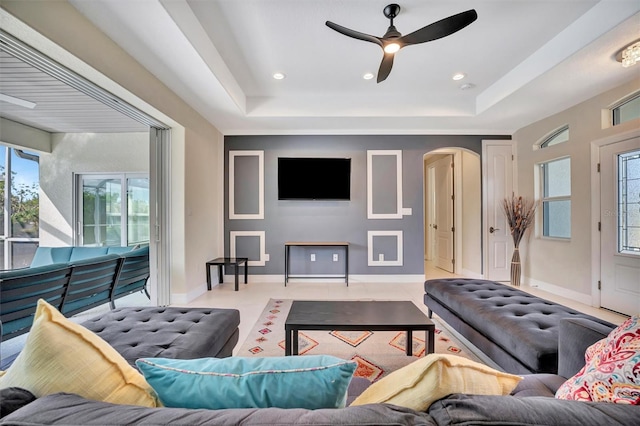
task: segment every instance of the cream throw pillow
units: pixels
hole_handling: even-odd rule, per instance
[[[155,393],[140,373],[128,364],[126,360],[106,342],[98,336],[80,325],[70,321],[45,301],[41,299],[38,303],[32,327],[22,350],[8,370],[0,373],[0,388],[17,387],[27,389],[37,397],[60,392],[74,393],[89,399],[119,404],[138,405],[148,407],[157,406]]]
[[[440,354],[430,354],[392,373],[369,386],[363,393],[352,402],[351,406],[373,403],[388,403],[413,409],[417,411],[426,411],[432,403],[450,394],[457,393],[464,393],[482,395],[507,395],[514,389],[522,377],[498,371],[487,366],[459,356]]]

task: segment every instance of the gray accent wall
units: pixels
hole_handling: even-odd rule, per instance
[[[478,135],[275,135],[248,136],[226,136],[224,140],[225,160],[224,188],[225,216],[225,255],[230,256],[229,232],[234,231],[265,231],[265,251],[270,257],[264,266],[251,266],[248,273],[262,275],[284,275],[284,243],[288,241],[349,241],[349,274],[367,275],[380,274],[424,274],[423,163],[423,155],[438,148],[453,147],[467,149],[481,155],[481,140],[486,139],[510,139],[510,136]],[[324,157],[351,158],[351,199],[347,201],[278,201],[277,186],[277,162],[279,157]],[[403,208],[410,208],[413,214],[397,219],[367,219],[367,150],[402,150],[402,168]],[[229,192],[229,150],[233,151],[258,150],[264,151],[264,219],[228,219]],[[343,273],[345,257],[343,248],[291,248],[291,274],[332,275]],[[368,266],[367,230],[390,230],[403,232],[403,266]],[[374,157],[376,169],[389,171],[383,175],[374,175],[374,209],[382,212],[395,211],[395,164],[391,164],[395,157]],[[238,190],[243,186],[236,182],[235,204],[244,208],[254,210],[257,189]],[[375,237],[375,253],[384,253],[385,260],[396,260],[395,238]],[[256,243],[250,247],[237,246],[237,256],[247,257],[251,260],[257,260]],[[254,174],[258,166],[251,167],[253,171],[237,171],[240,163],[235,162],[236,179],[245,175],[253,182],[257,181]],[[316,254],[316,262],[309,261],[311,253]],[[333,253],[339,254],[337,263],[332,260]]]

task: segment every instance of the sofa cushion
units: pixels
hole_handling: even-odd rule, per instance
[[[324,408],[339,408],[345,406],[348,387],[357,365],[355,361],[348,361],[325,355],[253,358],[233,357],[223,359],[209,358],[186,360],[159,358],[145,358],[137,360],[136,364],[166,407],[222,409],[227,408],[266,408],[270,407],[315,409]]]
[[[599,403],[591,403],[559,400],[554,398],[542,397],[530,397],[522,398],[511,396],[476,396],[456,394],[440,400],[431,405],[428,413],[438,425],[509,425],[532,426],[536,425],[557,426],[577,425],[584,426],[636,426],[640,417],[640,406]]]
[[[508,395],[523,378],[493,369],[483,364],[456,355],[438,354],[429,354],[423,358],[393,372],[374,383],[363,392],[351,405],[359,405],[373,403],[389,403],[410,408],[419,411],[424,411],[435,401],[447,395],[454,393],[467,393],[487,395]]]
[[[567,380],[556,393],[556,398],[583,401],[606,402],[639,405],[640,401],[640,315],[631,317],[609,334],[607,338],[601,340],[590,346],[585,353],[585,366],[575,375]]]
[[[269,408],[215,410],[170,408],[150,408],[118,405],[88,400],[72,394],[56,394],[40,398],[3,419],[7,424],[20,425],[36,425],[34,424],[99,426],[110,425],[184,425],[194,426],[203,425],[241,425],[245,426],[290,425],[381,425],[401,425],[432,426],[436,425],[427,414],[400,407],[382,404],[368,405],[338,409],[320,409],[316,410]]]
[[[26,389],[38,397],[59,392],[73,392],[91,399],[117,403],[155,407],[156,403],[155,394],[142,375],[128,364],[120,355],[103,340],[83,327],[67,319],[42,299],[38,304],[32,327],[21,352],[8,370],[0,373],[0,388],[15,387]]]
[[[240,320],[239,310],[234,309],[163,307],[131,307],[116,309],[92,318],[82,323],[83,326],[95,333],[107,342],[133,366],[137,358],[153,357],[190,359],[218,356],[232,338],[236,339]]]
[[[30,266],[31,268],[60,263],[68,263],[71,257],[71,254],[73,247],[47,247],[39,246],[36,250]]]
[[[519,397],[541,396],[550,397],[554,397],[557,389],[567,380],[561,376],[552,374],[539,373],[537,374],[523,375],[523,379],[510,394]]]

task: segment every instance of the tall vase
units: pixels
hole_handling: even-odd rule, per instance
[[[516,246],[513,253],[511,263],[511,285],[518,287],[520,286],[521,270],[521,266],[520,259],[519,250],[518,246]]]

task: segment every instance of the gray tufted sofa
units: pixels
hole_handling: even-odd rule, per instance
[[[146,357],[155,357],[189,359],[208,357],[227,357],[232,355],[232,351],[238,341],[240,317],[238,309],[162,307],[134,307],[116,309],[83,322],[83,326],[97,334],[115,349],[135,368],[135,359]]]
[[[558,370],[558,335],[560,320],[582,318],[609,327],[615,327],[615,325],[556,303],[537,297],[516,288],[488,280],[454,278],[427,280],[424,284],[424,303],[428,308],[430,316],[435,313],[460,333],[507,372],[518,374],[541,373],[557,374]]]

